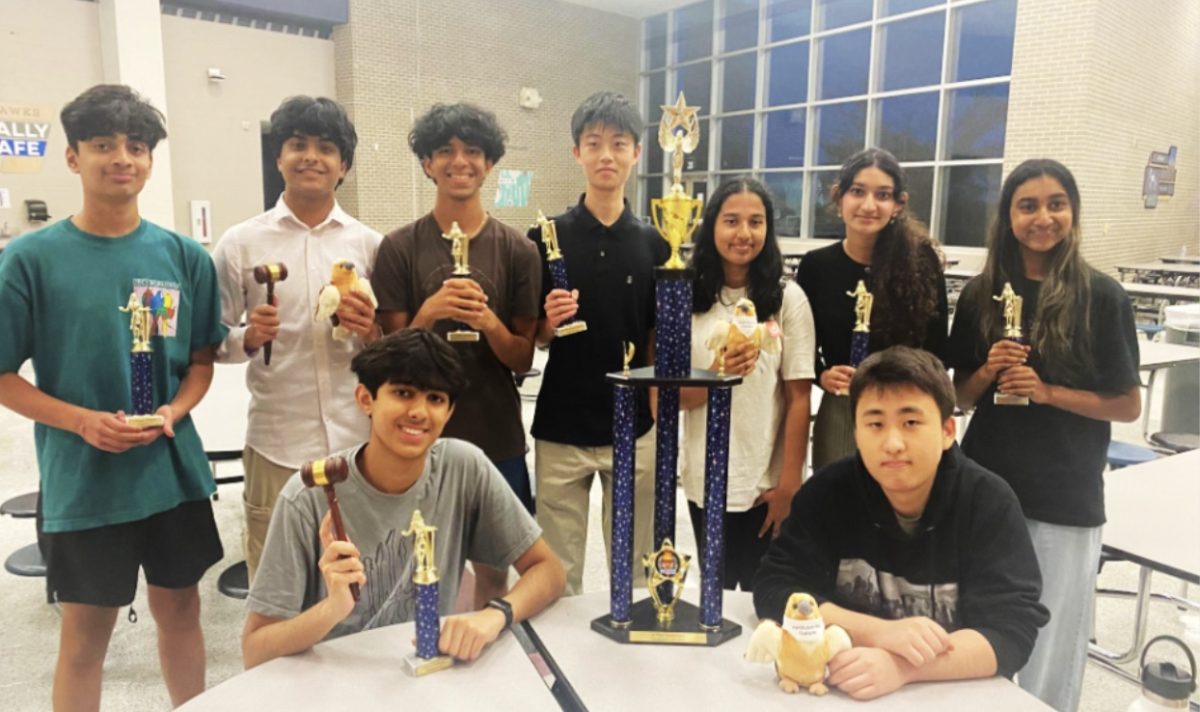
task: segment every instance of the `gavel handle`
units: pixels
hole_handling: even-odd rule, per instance
[[[271,359],[273,341],[268,341],[263,345],[264,355],[264,365],[269,366]],[[274,297],[274,281],[269,281],[267,284],[267,305],[273,305]]]
[[[324,488],[326,493],[336,538],[339,541],[347,542],[348,538],[345,531],[336,494],[332,485]],[[360,597],[360,589],[358,583],[351,583],[350,588],[353,599],[357,603]],[[338,558],[340,559],[349,558],[343,555]]]

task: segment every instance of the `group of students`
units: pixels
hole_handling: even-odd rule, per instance
[[[197,581],[223,554],[209,502],[214,486],[189,412],[206,393],[216,362],[246,362],[251,397],[245,453],[245,552],[251,580],[242,644],[246,666],[301,651],[328,637],[408,620],[414,615],[411,541],[402,535],[416,509],[437,528],[441,610],[452,611],[467,560],[474,570],[474,612],[446,619],[438,646],[447,654],[472,660],[511,623],[535,614],[563,593],[581,593],[590,488],[602,477],[605,539],[611,519],[612,395],[603,375],[622,368],[623,344],[634,343],[633,368],[653,362],[654,268],[668,256],[666,242],[630,209],[623,189],[640,156],[641,119],[630,101],[610,91],[589,96],[571,117],[572,150],[587,184],[577,205],[553,220],[573,290],[554,289],[538,228],[524,234],[487,215],[480,188],[505,151],[506,136],[492,114],[469,104],[436,105],[415,121],[408,141],[437,194],[431,212],[383,237],[340,209],[334,194],[353,164],[357,133],[342,107],[327,98],[292,97],[272,115],[269,137],[286,187],[275,207],[228,230],[213,252],[139,217],[136,203],[165,130],[162,115],[126,86],[89,88],[62,111],[68,166],[81,177],[84,199],[78,214],[13,242],[0,259],[0,404],[34,420],[42,494],[38,522],[50,599],[62,604],[63,620],[53,693],[55,709],[96,709],[104,657],[118,608],[133,601],[139,568],[145,571],[164,675],[175,705],[204,690],[204,659]],[[940,254],[922,224],[907,212],[903,170],[888,152],[869,148],[846,161],[832,197],[846,237],[804,257],[796,281],[785,280],[770,191],[751,177],[725,181],[709,196],[694,249],[693,365],[743,375],[733,397],[724,583],[752,591],[759,616],[779,619],[791,591],[813,593],[827,621],[845,626],[858,646],[830,662],[831,682],[855,697],[876,697],[913,680],[1010,675],[1059,710],[1077,706],[1104,514],[1101,479],[1110,422],[1138,416],[1137,346],[1130,305],[1114,281],[1090,268],[1079,253],[1079,192],[1068,169],[1049,159],[1021,163],[1005,181],[983,273],[963,289],[951,332]],[[125,421],[130,402],[126,303],[131,288],[166,292],[174,308],[155,323],[153,383],[164,427],[138,430]],[[703,539],[704,398],[684,388],[680,476],[698,541]],[[634,547],[652,550],[654,396],[638,394]],[[744,342],[714,355],[705,340],[744,297],[781,340],[780,350]],[[338,486],[349,542],[333,539],[325,497],[294,474],[302,463],[343,454],[350,473]],[[536,507],[526,466],[524,429],[513,375],[530,370],[535,345],[550,349],[534,416]],[[348,262],[370,286],[344,292],[333,323],[312,318],[333,264]],[[860,279],[874,295],[868,360],[849,366],[855,287]],[[1002,338],[996,295],[1006,283],[1024,298],[1028,346]],[[468,237],[469,276],[456,274],[449,233],[455,223]],[[281,263],[288,272],[269,302],[254,267]],[[813,476],[804,487],[813,381],[824,392],[812,431]],[[993,392],[1028,396],[1028,408],[993,406]],[[573,317],[587,322],[586,332],[555,338],[555,328]],[[975,414],[959,448],[954,405]],[[479,341],[447,343],[447,331],[478,331]],[[36,387],[16,373],[26,359],[34,361]]]

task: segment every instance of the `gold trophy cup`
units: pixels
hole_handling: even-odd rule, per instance
[[[671,247],[671,255],[663,267],[667,269],[683,269],[687,266],[680,255],[681,245],[689,241],[699,222],[703,208],[703,201],[686,195],[682,183],[683,156],[696,150],[700,140],[700,131],[697,117],[698,107],[687,106],[682,91],[674,105],[662,105],[663,115],[660,123],[658,141],[664,151],[672,156],[673,182],[666,197],[653,199],[651,203],[651,216],[654,226]]]

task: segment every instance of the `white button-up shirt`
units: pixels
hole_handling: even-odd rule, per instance
[[[275,464],[297,468],[306,462],[367,440],[370,422],[354,403],[356,380],[349,363],[363,346],[357,335],[346,341],[334,341],[330,320],[314,321],[319,290],[330,281],[333,262],[349,258],[363,279],[370,277],[382,236],[350,216],[336,204],[325,220],[311,229],[296,217],[281,197],[273,209],[230,228],[219,241],[213,255],[220,283],[223,321],[230,330],[217,355],[220,363],[248,362],[246,381],[251,397],[245,443]],[[266,285],[256,283],[253,272],[256,265],[281,262],[288,268],[288,279],[275,284],[281,327],[274,344],[270,367],[263,364],[262,353],[245,353],[243,315],[266,301]]]

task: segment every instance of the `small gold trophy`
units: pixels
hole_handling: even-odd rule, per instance
[[[625,342],[624,346],[623,361],[623,375],[626,377],[631,377],[631,372],[630,366],[636,351],[635,344],[632,342]]]
[[[416,653],[404,657],[405,672],[413,676],[421,676],[445,669],[453,665],[453,657],[438,654],[438,641],[440,634],[440,624],[438,612],[438,575],[435,561],[434,535],[437,528],[425,523],[419,510],[414,510],[409,528],[401,535],[414,537],[413,563],[414,567],[413,579],[416,590]]]
[[[451,241],[451,252],[454,263],[453,276],[461,278],[469,278],[471,274],[468,262],[469,246],[469,239],[455,220],[452,224],[450,232],[442,236]],[[480,333],[469,328],[464,324],[457,324],[457,328],[448,332],[446,338],[450,342],[478,342],[480,338]]]
[[[660,123],[658,140],[663,151],[672,155],[673,183],[666,197],[653,199],[651,203],[651,216],[655,227],[671,247],[671,256],[662,267],[677,270],[683,269],[687,266],[680,255],[680,246],[688,241],[699,223],[703,208],[703,201],[686,195],[682,183],[683,156],[696,150],[701,139],[697,114],[699,107],[687,106],[684,95],[681,91],[675,104],[661,106],[664,113]]]
[[[126,305],[117,309],[122,312],[130,314],[130,329],[132,336],[132,344],[130,356],[131,378],[132,414],[127,415],[125,421],[128,425],[141,429],[163,427],[165,423],[164,417],[154,413],[153,400],[153,389],[152,348],[150,343],[152,320],[150,307],[142,305],[135,290],[130,295]]]
[[[1022,330],[1022,316],[1023,298],[1014,292],[1011,282],[1006,282],[1001,295],[991,297],[996,301],[1002,303],[1003,315],[1005,323],[1003,334],[1004,338],[1023,344],[1027,343]],[[995,405],[1008,405],[1029,406],[1029,397],[1002,393],[995,391],[993,399]]]
[[[556,227],[554,220],[548,219],[539,209],[536,220],[546,251],[547,265],[554,288],[569,292],[571,291],[564,259],[558,243]],[[573,316],[562,323],[555,330],[555,336],[562,337],[587,331],[587,323]]]
[[[643,559],[643,565],[646,570],[646,578],[651,598],[657,614],[657,620],[661,623],[668,623],[674,619],[674,610],[682,591],[691,557],[680,553],[674,548],[671,540],[666,538],[658,550],[646,555]],[[670,591],[670,600],[662,600],[662,589]],[[663,587],[667,583],[673,584],[669,587]]]
[[[870,318],[873,305],[873,294],[867,290],[863,280],[858,280],[855,290],[851,292],[846,292],[847,296],[855,299],[855,305],[854,310],[856,321],[852,334],[850,365],[857,368],[869,353],[870,329]]]

